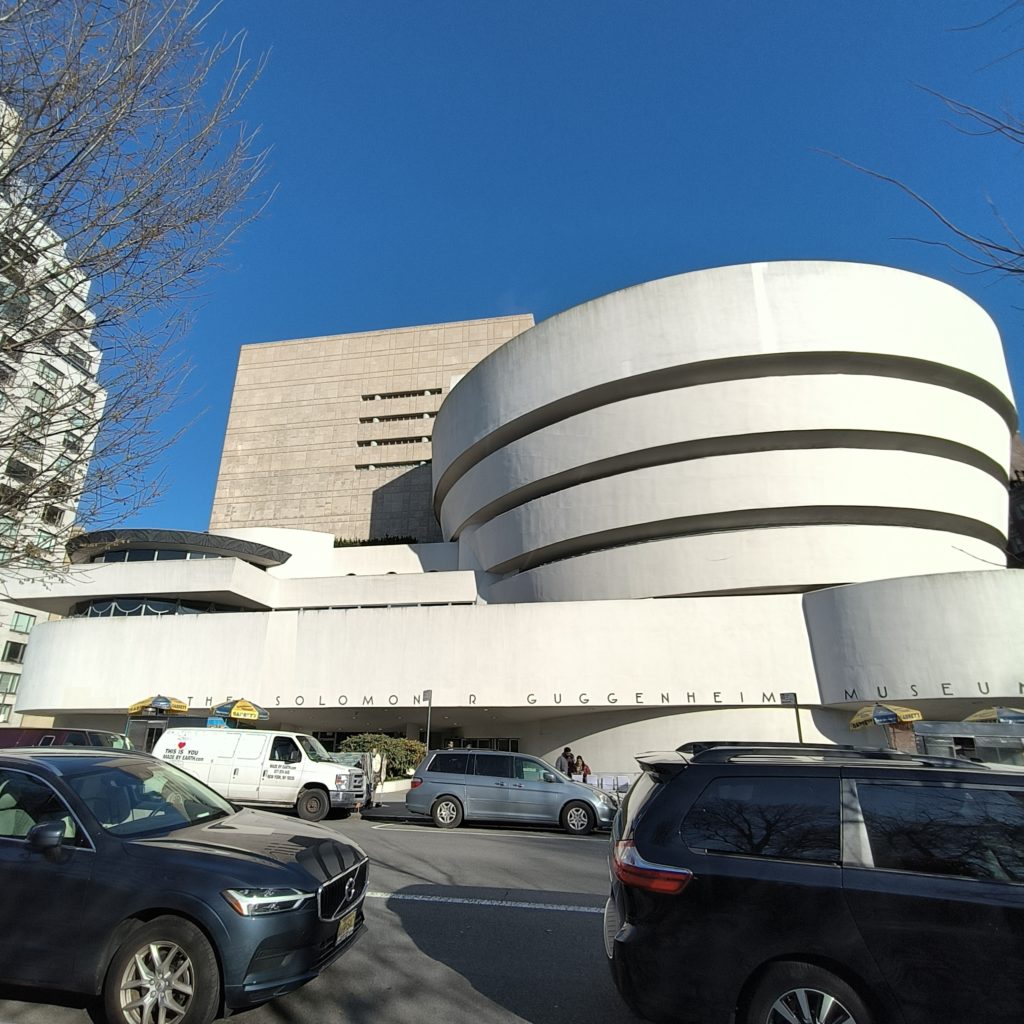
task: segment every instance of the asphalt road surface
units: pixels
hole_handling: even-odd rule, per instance
[[[355,819],[325,822],[361,844],[371,863],[365,934],[353,949],[304,989],[230,1019],[241,1024],[404,1024],[429,1020],[452,1024],[606,1024],[635,1021],[614,990],[603,954],[601,913],[607,893],[607,834],[573,838],[555,831],[467,827],[447,832],[426,824]],[[87,1014],[80,1008],[0,997],[1,1024],[88,1024]]]

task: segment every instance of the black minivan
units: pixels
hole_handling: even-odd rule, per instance
[[[716,1024],[923,1024],[938,1021],[1019,1024],[1024,1013],[1024,771],[951,759],[811,745],[762,746],[733,743],[638,755],[642,771],[616,817],[611,842],[612,892],[605,911],[605,946],[617,987],[632,1009],[650,1019]]]

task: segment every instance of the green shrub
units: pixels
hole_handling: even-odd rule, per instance
[[[386,778],[406,779],[424,757],[426,752],[425,744],[416,740],[395,737],[382,734],[365,733],[349,737],[340,743],[338,749],[349,752],[379,750],[387,757]]]

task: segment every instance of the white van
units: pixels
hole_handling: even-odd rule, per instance
[[[278,808],[294,808],[299,817],[311,821],[319,821],[332,809],[350,810],[362,804],[366,797],[366,780],[362,769],[338,764],[313,736],[298,733],[241,729],[167,728],[152,751],[154,755],[179,767],[204,782],[227,799],[237,804]]]

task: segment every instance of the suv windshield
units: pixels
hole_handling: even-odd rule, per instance
[[[301,734],[297,734],[295,738],[309,759],[315,762],[336,763],[331,754],[323,747],[321,743],[312,736]]]
[[[68,783],[107,832],[119,836],[138,836],[159,834],[218,819],[233,813],[233,807],[213,791],[181,770],[165,763],[124,761],[97,766],[67,778]]]

